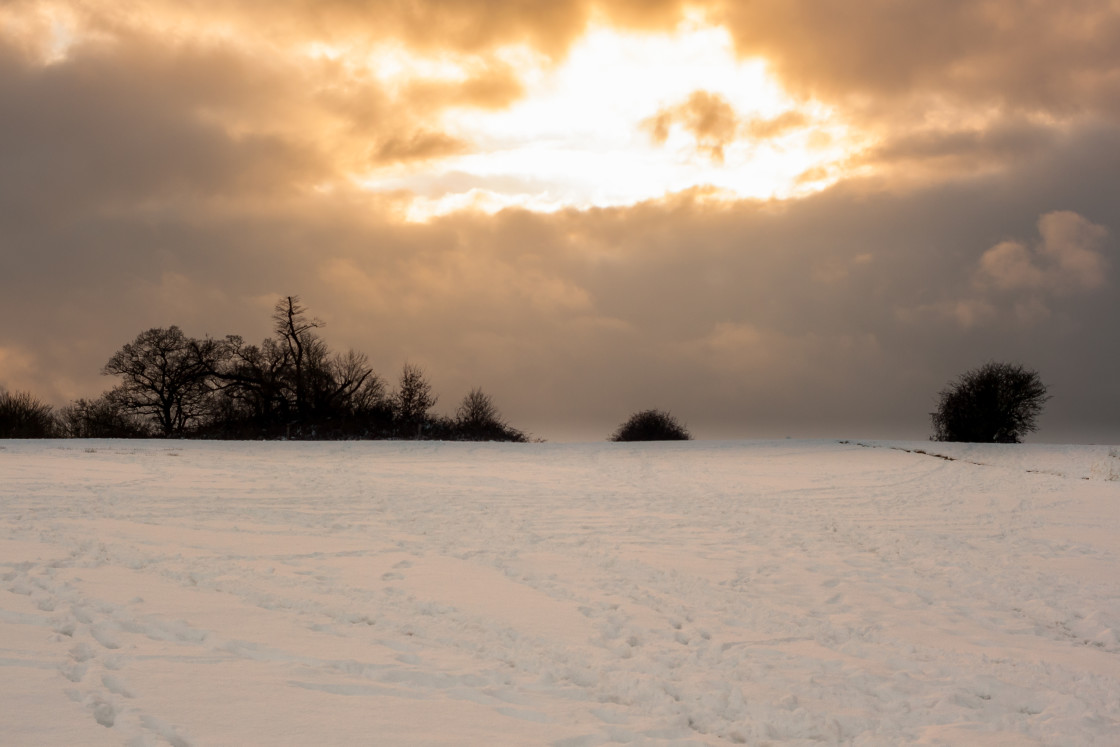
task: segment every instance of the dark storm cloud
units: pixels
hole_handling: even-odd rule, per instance
[[[273,184],[288,184],[296,173],[316,170],[318,161],[304,148],[261,133],[234,138],[221,125],[202,116],[204,108],[222,106],[225,93],[191,85],[200,61],[222,68],[221,59],[202,59],[190,53],[174,60],[153,60],[151,55],[123,56],[90,55],[79,63],[42,66],[28,64],[0,44],[0,98],[6,103],[0,117],[0,156],[5,166],[1,184],[4,204],[37,210],[74,209],[74,201],[108,203],[117,200],[157,199],[168,193],[210,193],[266,189]],[[160,75],[153,75],[152,66],[166,63]],[[238,73],[226,69],[221,76],[227,80]]]

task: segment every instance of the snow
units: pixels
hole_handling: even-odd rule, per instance
[[[1120,452],[1107,446],[1018,446],[788,440],[659,444],[248,443],[139,441],[0,441],[0,743],[7,745],[598,745],[835,744],[1116,745],[1120,716]]]

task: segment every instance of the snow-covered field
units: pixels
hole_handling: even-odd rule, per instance
[[[1117,745],[1120,739],[1120,449],[1105,447],[997,446],[803,441],[660,444],[206,443],[202,442],[0,441],[0,745],[380,745],[823,744]]]

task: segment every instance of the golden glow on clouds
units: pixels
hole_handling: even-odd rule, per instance
[[[416,195],[407,213],[414,220],[467,207],[492,211],[515,204],[537,210],[630,204],[701,186],[728,197],[787,197],[821,188],[835,180],[834,164],[843,158],[851,137],[824,106],[800,104],[786,95],[768,73],[764,61],[736,59],[730,36],[722,29],[691,24],[671,33],[637,33],[596,26],[577,41],[564,61],[557,66],[523,48],[503,48],[498,57],[518,73],[525,95],[505,108],[452,107],[444,110],[437,127],[471,146],[466,152],[439,159],[375,169],[360,177],[360,184],[372,191],[409,191]],[[370,65],[386,84],[402,89],[413,75],[430,80],[463,81],[470,77],[454,59],[416,57],[399,45],[373,54]],[[731,115],[732,132],[723,134],[718,159],[705,144],[702,123],[668,122],[660,138],[650,133],[648,120],[689,100],[699,92],[724,103]]]
[[[119,55],[147,46],[137,57],[168,55],[149,64],[180,72],[187,96],[196,95],[188,116],[210,123],[240,141],[263,135],[309,154],[306,188],[325,194],[352,181],[369,193],[389,195],[412,222],[465,209],[493,212],[512,205],[538,211],[628,205],[690,189],[714,199],[793,197],[821,189],[841,178],[859,143],[833,109],[787,95],[761,58],[740,58],[728,29],[710,24],[700,12],[688,15],[671,31],[627,30],[594,20],[560,52],[523,38],[481,47],[415,45],[412,38],[333,28],[329,37],[309,25],[306,37],[291,33],[295,25],[270,26],[266,19],[216,11],[209,14],[157,3],[122,6],[29,3],[0,10],[0,34],[21,39],[25,54],[45,65],[66,61],[69,56],[120,45]],[[228,56],[229,74],[209,85],[193,79],[191,55]]]

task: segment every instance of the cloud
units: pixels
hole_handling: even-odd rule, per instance
[[[804,94],[834,101],[871,96],[880,102],[936,95],[952,101],[967,101],[1019,111],[1043,111],[1058,114],[1082,111],[1115,112],[1116,74],[1120,66],[1120,11],[1110,0],[1078,0],[1068,3],[1042,5],[1014,0],[956,1],[935,4],[875,0],[854,6],[843,0],[761,0],[749,3],[728,3],[722,6],[722,17],[733,31],[741,54],[765,56],[785,83]]]
[[[990,283],[1001,289],[1032,288],[1039,288],[1047,283],[1046,273],[1035,264],[1031,251],[1021,243],[1014,241],[1005,241],[990,249],[981,257],[979,275],[981,282]]]
[[[1051,149],[1061,137],[1060,133],[1050,126],[1020,118],[998,120],[969,128],[950,126],[903,128],[887,134],[876,144],[858,153],[847,164],[849,168],[872,167],[878,175],[890,175],[895,181],[918,182],[933,179],[953,178],[1006,168],[1010,164],[1037,157]]]
[[[643,121],[642,127],[648,131],[654,141],[660,144],[667,140],[673,127],[680,126],[694,138],[697,150],[716,163],[724,163],[724,148],[736,139],[739,127],[739,121],[734,109],[724,96],[700,90],[693,92],[685,102],[659,110],[655,115]]]
[[[314,144],[305,138],[291,139],[268,128],[231,127],[235,121],[270,119],[271,107],[252,109],[255,100],[270,88],[279,97],[292,87],[273,74],[246,70],[238,56],[224,49],[159,48],[145,40],[128,49],[117,49],[111,54],[95,50],[46,67],[26,63],[0,44],[0,95],[8,105],[0,121],[0,150],[5,166],[0,193],[17,204],[41,206],[73,200],[102,205],[125,200],[159,200],[171,195],[269,191],[301,182],[329,178],[331,171]]]
[[[240,0],[218,4],[185,4],[171,0],[151,0],[141,5],[124,6],[105,0],[38,2],[7,2],[4,14],[9,25],[40,54],[46,54],[60,25],[105,38],[140,25],[167,35],[254,40],[274,49],[307,44],[309,39],[331,48],[362,50],[386,41],[426,53],[486,55],[504,47],[524,45],[558,61],[591,22],[605,22],[634,29],[665,29],[674,27],[693,4],[675,0],[500,0],[481,2],[466,0],[296,0],[279,5],[261,0]]]
[[[464,152],[468,149],[468,144],[460,139],[438,132],[417,132],[406,138],[396,137],[385,140],[377,147],[373,159],[374,163],[379,164],[432,159]]]
[[[779,137],[791,131],[805,127],[809,124],[809,120],[804,113],[794,110],[789,110],[775,117],[766,119],[758,118],[746,122],[744,126],[747,135],[756,140],[765,140]]]
[[[1077,124],[1118,121],[1120,107],[1120,7],[1109,0],[1076,0],[1070,3],[1037,4],[1019,0],[963,1],[930,4],[876,0],[855,5],[841,0],[760,0],[748,3],[723,3],[715,11],[732,33],[739,55],[762,57],[785,88],[802,102],[816,102],[830,108],[851,128],[859,145],[841,171],[869,175],[902,189],[929,179],[948,179],[1013,167],[1019,159],[1040,157]]]
[[[302,188],[355,177],[366,178],[369,170],[470,153],[475,139],[445,124],[445,113],[458,108],[504,109],[523,98],[534,75],[561,62],[574,43],[594,24],[667,31],[686,23],[725,23],[743,57],[765,57],[768,69],[801,101],[786,113],[743,120],[725,98],[704,89],[653,114],[645,127],[661,143],[675,126],[691,138],[699,155],[722,164],[732,143],[778,139],[820,120],[808,110],[823,101],[847,127],[858,130],[851,143],[866,150],[829,167],[806,165],[802,186],[827,183],[845,172],[871,172],[899,183],[998,169],[1045,151],[1070,123],[1118,116],[1120,13],[1104,0],[1082,0],[1023,11],[1018,1],[954,2],[934,8],[878,0],[855,9],[837,0],[761,0],[751,3],[603,0],[467,2],[463,0],[337,0],[268,4],[253,0],[202,6],[154,0],[141,6],[99,2],[8,3],[0,12],[0,46],[26,70],[48,62],[61,70],[88,69],[90,81],[103,75],[124,93],[135,92],[142,118],[165,112],[168,136],[160,147],[171,148],[175,129],[193,128],[199,137],[229,137],[232,155],[211,165],[251,175],[236,156],[254,160],[256,179],[278,185],[300,181]],[[189,183],[208,163],[189,156],[181,173]],[[152,160],[150,152],[120,159],[104,147],[108,159],[123,163]],[[836,132],[821,130],[816,139],[835,141]],[[108,96],[109,111],[125,102]]]
[[[1037,223],[1041,240],[1033,248],[1014,240],[1001,242],[981,255],[976,282],[982,287],[989,287],[1004,291],[1036,291],[1059,294],[1098,290],[1105,285],[1107,262],[1103,252],[1103,243],[1108,233],[1106,228],[1091,222],[1072,211],[1055,211],[1043,215]]]
[[[190,4],[161,0],[126,7],[105,2],[21,2],[5,4],[5,24],[26,48],[37,48],[46,57],[59,46],[58,27],[101,39],[118,37],[144,27],[159,37],[219,38],[273,50],[304,47],[310,42],[359,53],[386,40],[423,53],[473,55],[486,58],[511,45],[527,46],[558,62],[591,23],[603,22],[630,29],[671,30],[688,16],[728,26],[743,57],[764,57],[785,84],[801,96],[856,106],[862,102],[881,114],[911,100],[977,104],[1020,112],[1116,114],[1117,49],[1120,45],[1120,12],[1110,0],[1074,0],[1044,5],[1023,0],[952,1],[935,5],[876,0],[854,6],[843,0],[757,0],[753,2],[654,0],[493,0],[483,3],[466,0],[299,0],[280,5],[253,0],[216,4]]]
[[[0,392],[33,391],[38,397],[47,396],[37,391],[36,385],[39,380],[40,372],[36,370],[36,357],[24,348],[13,346],[0,346]]]
[[[699,90],[692,93],[686,101],[676,105],[664,107],[640,124],[656,144],[665,144],[674,127],[680,127],[694,139],[698,151],[717,163],[724,163],[724,149],[743,136],[755,141],[773,139],[807,126],[810,120],[801,112],[792,109],[772,118],[755,118],[744,121],[725,97],[717,93]]]
[[[406,85],[400,97],[402,104],[419,113],[437,112],[446,107],[471,107],[483,109],[500,109],[508,106],[525,94],[524,85],[510,65],[495,61],[481,62],[472,58],[468,58],[455,65],[458,74],[451,79],[423,78],[411,81]]]
[[[11,106],[0,122],[0,144],[9,172],[19,176],[21,197],[29,190],[61,195],[77,192],[86,180],[99,180],[106,199],[143,194],[158,201],[165,193],[265,192],[307,188],[363,175],[369,168],[431,159],[466,152],[469,142],[439,126],[445,109],[502,108],[524,94],[519,76],[507,61],[468,54],[426,61],[403,49],[403,58],[369,66],[353,64],[362,51],[345,47],[347,55],[319,54],[312,38],[270,40],[274,16],[256,18],[253,3],[236,4],[237,14],[210,16],[156,3],[145,12],[114,12],[108,4],[61,5],[56,23],[71,22],[74,40],[60,57],[51,58],[39,15],[18,5],[6,12],[36,21],[28,36],[0,33],[0,93]],[[228,35],[208,28],[223,29],[220,20],[253,28],[255,33]],[[381,73],[395,65],[401,74],[388,80]],[[355,8],[332,7],[323,12],[349,14]],[[167,29],[185,20],[177,33]]]

